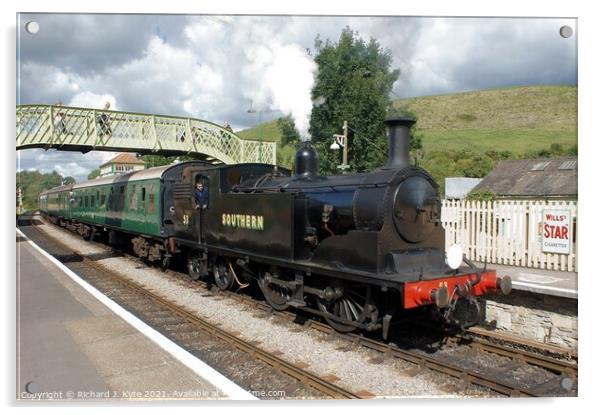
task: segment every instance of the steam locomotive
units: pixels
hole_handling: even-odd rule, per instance
[[[393,319],[412,310],[430,308],[448,321],[460,324],[473,324],[477,320],[460,322],[453,312],[460,298],[478,310],[477,297],[499,291],[508,293],[512,287],[509,277],[497,278],[495,271],[478,268],[464,257],[459,246],[446,247],[444,232],[440,220],[441,207],[436,183],[424,169],[411,165],[409,153],[410,128],[415,120],[399,116],[385,121],[389,143],[388,163],[373,172],[332,176],[319,176],[319,156],[309,142],[302,143],[296,154],[294,172],[275,166],[255,163],[217,166],[198,161],[154,168],[52,189],[40,194],[40,211],[55,222],[89,238],[106,237],[112,245],[130,244],[137,256],[165,265],[178,257],[185,261],[191,279],[210,278],[220,290],[246,286],[254,280],[273,309],[299,308],[323,317],[337,330],[347,332],[359,329],[370,331],[380,330],[386,339]],[[194,187],[201,180],[210,193],[207,209],[199,210],[195,202]]]

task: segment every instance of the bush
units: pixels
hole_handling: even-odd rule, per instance
[[[484,189],[482,190],[472,191],[467,195],[466,200],[473,201],[491,201],[495,200],[496,196],[494,192],[488,189]]]

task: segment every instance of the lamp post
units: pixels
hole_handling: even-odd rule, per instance
[[[251,100],[250,106],[248,110],[247,109],[247,113],[252,114],[257,113],[259,118],[259,158],[258,162],[261,162],[262,155],[263,149],[262,143],[263,137],[263,127],[261,119],[261,113],[262,113],[261,109],[257,110],[253,108],[253,101]]]
[[[262,139],[263,131],[263,127],[261,121],[261,115],[262,111],[261,110],[257,110],[253,108],[253,104],[252,100],[249,108],[246,112],[252,114],[257,113],[259,118],[259,128],[260,126],[259,140],[261,143]]]
[[[342,146],[343,150],[343,157],[342,164],[336,167],[344,172],[350,167],[348,164],[348,124],[346,119],[343,124],[343,135],[335,134],[333,136],[334,140],[332,144],[330,145],[330,149],[335,151],[340,149]]]

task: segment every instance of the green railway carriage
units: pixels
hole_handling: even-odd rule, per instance
[[[165,236],[166,232],[162,223],[162,196],[164,189],[162,185],[163,174],[173,166],[163,166],[134,172],[116,176],[102,178],[71,185],[54,188],[41,193],[39,199],[39,209],[61,223],[77,223],[81,229],[75,229],[80,233],[93,230],[100,226],[104,229],[116,229],[123,232],[161,238]]]
[[[162,237],[161,228],[161,206],[160,199],[162,174],[171,166],[163,166],[146,170],[138,171],[118,176],[98,179],[74,185],[71,190],[70,219],[86,224],[95,225],[101,225],[108,228],[115,228],[125,232],[146,235],[152,237]]]
[[[73,185],[67,185],[51,189],[41,193],[39,199],[39,209],[43,212],[47,212],[54,217],[63,219],[69,217],[69,199],[68,195]]]
[[[186,217],[190,217],[190,223],[186,222],[186,227],[198,221],[194,212],[194,191],[193,180],[199,172],[213,166],[200,160],[173,165],[164,166],[88,181],[82,183],[54,188],[41,193],[39,197],[39,210],[52,221],[80,234],[86,239],[101,235],[106,236],[111,244],[131,243],[136,254],[151,261],[158,260],[168,261],[176,247],[169,248],[169,238],[177,234],[178,221],[174,220],[175,206],[186,200]],[[173,203],[174,191],[181,202]],[[183,181],[179,186],[173,183]],[[198,235],[194,240],[198,241]]]

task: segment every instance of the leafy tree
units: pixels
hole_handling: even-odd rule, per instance
[[[172,164],[175,160],[184,161],[189,161],[197,159],[192,156],[185,155],[175,156],[148,155],[144,155],[139,158],[146,162],[146,168],[150,168]]]
[[[140,159],[146,162],[146,167],[149,168],[161,166],[170,164],[178,158],[177,156],[173,156],[169,157],[158,155],[145,155],[140,157]]]
[[[95,179],[95,178],[100,176],[100,168],[96,168],[87,176],[88,180],[90,180]]]
[[[491,201],[495,200],[496,196],[494,192],[488,189],[484,189],[482,190],[472,191],[467,195],[466,199],[470,201]]]
[[[281,134],[281,141],[282,145],[286,145],[292,143],[298,142],[300,140],[300,136],[295,126],[294,121],[290,115],[289,116],[280,118],[276,121]]]
[[[65,184],[75,183],[75,179],[71,176],[63,177],[55,171],[51,173],[42,174],[38,171],[22,171],[16,173],[16,186],[21,187],[24,208],[28,210],[36,209],[38,205],[38,196],[42,191]]]
[[[341,33],[338,43],[326,42],[317,37],[315,43],[317,53],[315,60],[319,68],[318,76],[312,92],[312,100],[324,102],[313,108],[310,121],[310,132],[313,142],[320,154],[320,165],[323,173],[334,173],[341,160],[340,154],[329,149],[333,139],[333,134],[341,134],[344,120],[348,121],[349,128],[349,140],[348,157],[351,171],[365,171],[383,165],[387,158],[387,144],[383,122],[390,103],[389,97],[393,84],[399,76],[399,70],[391,70],[392,58],[389,51],[383,49],[375,39],[365,42],[347,26]]]

